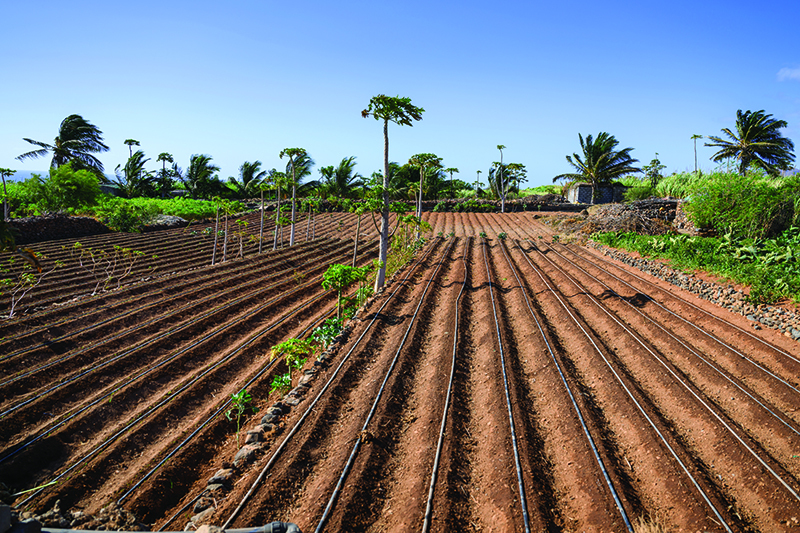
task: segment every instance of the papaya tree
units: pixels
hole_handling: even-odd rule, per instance
[[[378,192],[382,197],[383,203],[381,211],[381,223],[379,245],[379,261],[381,265],[375,280],[375,289],[376,293],[385,284],[386,262],[389,245],[389,155],[388,122],[393,122],[399,125],[413,126],[412,121],[418,121],[422,119],[423,108],[412,105],[409,97],[391,97],[380,94],[371,98],[368,107],[361,112],[363,119],[371,116],[377,120],[383,121],[384,151],[384,164],[383,183]]]
[[[332,264],[323,275],[323,279],[322,286],[324,290],[328,290],[332,289],[337,291],[337,318],[341,318],[343,301],[342,293],[355,282],[365,281],[370,271],[370,265],[363,267],[354,267],[349,265],[337,264]]]

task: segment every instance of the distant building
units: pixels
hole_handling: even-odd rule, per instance
[[[621,202],[624,200],[624,194],[628,187],[621,184],[604,185],[598,186],[599,194],[597,200],[593,202],[591,184],[582,182],[571,185],[567,191],[566,196],[567,200],[571,203],[594,204],[599,204]]]

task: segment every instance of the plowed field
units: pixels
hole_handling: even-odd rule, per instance
[[[3,322],[0,335],[0,480],[19,492],[46,485],[17,497],[19,509],[47,510],[59,499],[61,507],[93,513],[116,501],[154,528],[183,529],[189,521],[244,528],[279,520],[296,522],[303,531],[624,531],[655,523],[671,531],[780,531],[800,528],[800,353],[797,344],[770,330],[752,331],[744,319],[581,246],[559,244],[529,213],[503,215],[426,213],[433,228],[427,245],[358,316],[324,362],[306,366],[313,378],[283,405],[283,415],[269,427],[258,424],[280,397],[268,390],[273,377],[287,371],[283,362],[269,362],[270,346],[305,334],[333,312],[337,295],[321,290],[321,273],[332,263],[353,262],[353,215],[319,215],[313,237],[300,225],[297,245],[256,255],[253,243],[228,243],[227,262],[210,266],[214,236],[180,230],[141,235],[113,235],[81,240],[82,246],[124,245],[147,253],[119,289],[95,292],[96,276],[70,263],[33,291],[19,318]],[[225,414],[231,395],[246,387],[260,412],[248,412],[242,433],[255,429],[250,460],[233,462],[242,443]],[[366,265],[377,255],[371,219],[363,221],[359,262]],[[68,259],[73,240],[40,245],[52,257]],[[195,503],[205,500],[209,510],[198,519]],[[246,231],[258,233],[256,214]],[[221,469],[224,480],[208,484]]]

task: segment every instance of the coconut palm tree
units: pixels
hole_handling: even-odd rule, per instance
[[[735,133],[726,127],[721,130],[729,139],[725,139],[714,136],[708,136],[712,143],[705,143],[705,146],[721,148],[711,159],[715,162],[720,162],[727,159],[734,159],[739,161],[739,174],[744,175],[745,171],[752,165],[765,171],[771,175],[777,175],[782,170],[788,170],[795,159],[793,142],[781,134],[779,130],[788,126],[786,121],[773,119],[771,114],[765,114],[763,110],[754,112],[737,110]]]
[[[60,125],[59,132],[52,145],[27,138],[22,139],[39,148],[16,157],[20,161],[42,157],[52,152],[51,168],[57,168],[69,162],[73,162],[72,169],[77,170],[85,169],[94,173],[101,182],[107,182],[102,163],[93,154],[108,151],[109,147],[103,143],[102,131],[79,115],[74,114],[65,118]]]
[[[215,165],[211,164],[212,157],[207,155],[192,155],[190,159],[190,164],[186,171],[185,175],[181,175],[176,167],[177,176],[181,179],[192,198],[205,198],[209,199],[221,192],[223,186],[215,174],[219,171],[219,167]]]
[[[631,166],[638,161],[630,156],[631,148],[626,148],[618,151],[614,149],[619,144],[615,137],[605,132],[600,132],[595,140],[591,134],[584,139],[579,133],[582,156],[575,153],[571,156],[566,156],[566,160],[578,172],[561,174],[553,178],[554,182],[560,179],[587,182],[591,183],[593,202],[599,197],[599,185],[609,184],[614,180],[629,174],[638,172],[642,170]]]
[[[122,193],[124,197],[129,198],[144,196],[152,196],[155,192],[155,181],[153,175],[149,172],[144,170],[145,163],[151,159],[144,157],[144,152],[138,149],[137,152],[133,153],[124,166],[118,165],[115,169],[116,178],[114,182]]]
[[[410,98],[397,96],[391,97],[381,94],[371,98],[368,107],[361,112],[363,119],[372,116],[377,120],[383,121],[384,149],[384,163],[383,186],[380,192],[383,197],[383,204],[381,214],[381,221],[379,251],[379,261],[381,265],[376,277],[375,288],[376,293],[385,284],[386,263],[389,241],[389,152],[388,125],[390,121],[400,125],[413,126],[412,122],[421,120],[424,109],[411,104]]]
[[[260,186],[261,183],[267,175],[267,170],[261,170],[261,161],[249,162],[245,161],[239,168],[240,179],[238,181],[235,177],[228,178],[239,198],[251,198],[259,195],[261,191]]]
[[[335,196],[341,198],[356,198],[359,196],[358,189],[365,187],[364,178],[359,173],[355,172],[355,156],[343,158],[337,166],[329,166],[318,169],[322,178],[320,185],[323,196]]]

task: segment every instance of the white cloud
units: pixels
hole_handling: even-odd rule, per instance
[[[800,67],[796,68],[781,68],[777,75],[778,81],[792,80],[792,79],[800,81]]]

